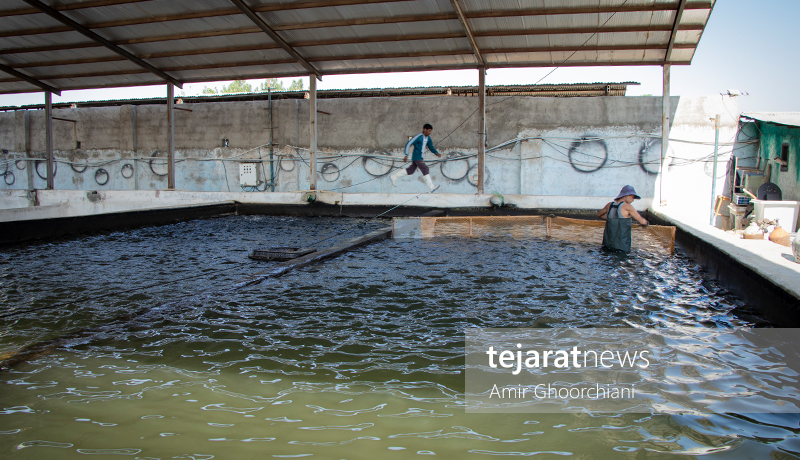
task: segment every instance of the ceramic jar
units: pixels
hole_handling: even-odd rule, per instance
[[[744,239],[764,239],[763,233],[761,229],[756,222],[753,221],[744,231],[743,234]]]
[[[769,234],[769,240],[777,244],[785,246],[790,246],[790,234],[781,227],[777,225],[774,230]]]

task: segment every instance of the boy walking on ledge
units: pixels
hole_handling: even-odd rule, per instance
[[[402,176],[411,175],[418,169],[422,172],[425,181],[430,191],[433,192],[440,186],[434,186],[431,179],[428,166],[423,162],[423,154],[426,148],[432,152],[439,158],[441,155],[434,146],[430,135],[433,129],[432,125],[426,123],[423,127],[423,132],[409,140],[405,146],[405,151],[404,162],[408,161],[409,151],[413,146],[412,163],[408,168],[402,168],[390,176],[394,186],[396,186],[396,180]]]

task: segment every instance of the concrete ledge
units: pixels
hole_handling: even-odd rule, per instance
[[[665,208],[649,210],[654,222],[677,226],[676,242],[690,256],[702,266],[727,289],[746,301],[751,312],[766,318],[772,323],[781,327],[800,327],[800,264],[795,263],[790,248],[779,245],[767,240],[743,240],[707,224],[700,224]]]
[[[385,217],[418,216],[436,209],[443,210],[449,215],[511,215],[554,214],[573,217],[592,218],[597,210],[608,202],[608,198],[594,197],[504,195],[504,200],[509,206],[498,208],[491,205],[490,199],[495,195],[419,193],[342,193],[326,191],[268,192],[193,192],[176,190],[156,191],[118,191],[38,190],[31,192],[0,195],[0,228],[5,234],[0,237],[0,244],[85,232],[110,230],[128,227],[155,225],[229,212],[278,215],[372,217],[385,213]],[[199,210],[213,203],[235,203],[235,210]],[[646,199],[635,202],[638,207],[646,207],[650,201]],[[28,206],[19,207],[24,201]]]
[[[303,205],[295,204],[242,203],[237,203],[237,215],[278,215],[301,216],[349,217],[364,218],[371,218],[390,210],[381,217],[419,216],[422,213],[430,212],[433,208],[401,207],[391,210],[395,206],[387,205],[377,205],[373,206],[361,205],[350,205],[344,206],[315,202],[316,203]]]
[[[236,212],[236,203],[232,201],[146,209],[138,209],[119,212],[98,214],[87,216],[57,217],[0,222],[0,244],[10,244],[45,238],[99,231],[105,231],[154,225],[159,225],[232,213]]]
[[[402,205],[408,207],[419,207],[453,209],[492,208],[490,200],[495,195],[489,194],[421,193],[342,193],[323,191],[309,192],[303,193],[316,193],[317,202],[344,206],[363,205]],[[522,210],[555,210],[562,209],[591,211],[595,213],[610,201],[612,197],[580,196],[563,196],[503,195],[505,203]],[[645,198],[634,202],[635,207],[641,211],[647,210],[652,203],[652,198]]]
[[[234,201],[245,204],[305,206],[309,204],[308,196],[314,194],[314,203],[345,207],[362,206],[398,206],[416,208],[464,209],[491,208],[492,194],[415,193],[343,193],[323,191],[269,192],[196,192],[176,190],[150,191],[123,191],[37,190],[32,192],[22,191],[0,194],[0,221],[10,221],[51,217],[70,217],[80,215],[91,215],[157,207],[178,206],[227,201]],[[520,210],[548,209],[595,210],[602,208],[611,197],[582,196],[552,196],[504,195],[504,202]],[[633,203],[638,210],[643,211],[650,206],[652,199],[644,198]]]
[[[298,205],[307,204],[302,200],[304,192],[278,193],[214,192],[192,192],[176,190],[152,191],[118,191],[37,190],[31,193],[33,204],[18,208],[19,197],[6,199],[0,195],[0,222],[6,221],[29,220],[64,217],[89,216],[145,209],[188,206],[233,201],[243,203],[251,202],[281,204],[289,203]]]

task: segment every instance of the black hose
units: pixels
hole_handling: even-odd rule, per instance
[[[36,174],[43,180],[47,180],[46,173],[46,171],[44,177],[40,172],[38,166],[42,163],[46,164],[46,160],[35,160],[34,165]],[[53,162],[53,177],[55,177],[57,173],[57,162]]]
[[[95,176],[95,180],[97,184],[102,186],[106,185],[109,181],[110,180],[110,176],[106,170],[102,168],[101,168],[96,171]],[[105,175],[105,181],[101,182],[98,177],[102,177],[102,175]]]
[[[154,160],[161,153],[157,150],[152,153],[151,157],[152,157],[149,161],[149,167],[152,173],[157,176],[162,177],[166,176],[170,173],[168,171],[162,174],[155,171],[154,167],[153,166]]]
[[[130,163],[126,163],[121,167],[121,171],[120,171],[123,178],[129,179],[129,178],[133,177],[134,173],[134,168]],[[125,172],[126,170],[130,170],[130,174],[128,175],[127,176]]]

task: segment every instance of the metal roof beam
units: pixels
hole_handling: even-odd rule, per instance
[[[614,14],[612,13],[642,12],[675,11],[671,5],[662,3],[648,5],[623,5],[622,7],[611,5],[606,5],[583,7],[566,7],[554,8],[550,7],[528,8],[522,8],[515,10],[491,10],[476,12],[472,12],[466,15],[467,19],[484,18],[534,16],[564,15],[587,14]],[[699,2],[695,1],[690,3],[685,0],[681,0],[685,5],[685,9],[696,10],[710,10],[712,7],[709,1]]]
[[[241,0],[229,0],[233,3],[253,22],[285,50],[289,54],[299,62],[304,67],[318,78],[321,80],[322,74],[281,37],[263,20],[248,6]]]
[[[531,16],[564,15],[581,14],[598,14],[620,12],[641,12],[674,11],[669,5],[661,4],[654,5],[625,6],[621,9],[616,7],[546,8],[477,12],[469,13],[464,16],[468,19]],[[309,23],[290,24],[271,26],[274,31],[335,27],[413,22],[421,22],[458,19],[458,15],[454,13],[437,13],[439,14],[364,18],[324,21]],[[204,11],[174,15],[152,16],[85,25],[86,29],[96,29],[137,25],[192,19],[208,18],[241,14],[239,10],[233,8],[229,9]],[[0,37],[64,32],[65,28],[41,28],[16,30],[3,32]],[[685,9],[712,9],[707,2],[686,2]],[[275,10],[275,5],[250,8],[257,13]],[[328,6],[337,6],[337,2],[332,0]]]
[[[648,5],[626,7],[622,9],[610,7],[568,8],[545,8],[492,11],[465,14],[466,19],[531,16],[566,15],[583,14],[599,14],[621,12],[642,12],[673,11],[672,7],[662,4]],[[395,23],[436,21],[458,19],[458,15],[454,13],[436,13],[438,14],[397,16],[391,17],[361,18],[344,20],[323,21],[312,23],[290,24],[275,26],[274,30],[294,30],[330,27],[342,27],[360,25],[371,25]],[[706,10],[711,9],[707,2],[695,2],[686,4],[686,9],[702,9]]]
[[[299,2],[288,5],[268,5],[260,6],[255,9],[258,12],[315,8],[337,6],[360,5],[366,4],[398,2],[409,0],[328,0],[326,1],[311,1]],[[83,9],[110,6],[114,6],[133,3],[148,2],[153,0],[91,0],[83,2],[61,5],[54,5],[53,8],[60,11]],[[0,10],[0,17],[15,16],[41,13],[38,9],[32,8],[18,8],[10,10]],[[238,14],[237,11],[231,14]]]
[[[451,3],[465,32],[478,63],[482,67],[486,65],[471,30],[463,11],[457,0],[451,0]]]
[[[577,46],[551,47],[528,47],[483,49],[483,54],[528,53],[545,52],[603,51],[620,51],[661,50],[665,49],[665,45],[644,45],[633,44],[629,45]],[[266,45],[252,45],[195,50],[167,52],[146,54],[138,57],[146,59],[193,56],[198,55],[276,49],[281,48],[273,43]],[[407,53],[392,53],[376,55],[361,55],[343,56],[339,55],[313,58],[306,59],[310,62],[408,57],[457,55],[472,54],[473,50],[461,49],[454,50]],[[122,56],[105,57],[51,61],[36,61],[15,65],[16,69],[99,63],[127,61]],[[292,60],[274,60],[270,61],[261,61],[245,62],[244,65],[254,65],[259,62],[264,64],[287,63],[296,62]],[[673,49],[693,49],[697,45],[689,44],[675,44]],[[188,66],[177,68],[162,68],[162,70],[189,70]],[[236,65],[221,62],[220,66],[234,66]],[[210,68],[202,66],[197,68]]]
[[[79,32],[85,36],[101,44],[112,51],[125,57],[136,64],[144,68],[163,79],[181,88],[183,83],[129,52],[121,48],[78,23],[60,13],[54,9],[37,0],[22,0],[69,27]]]
[[[664,63],[661,59],[651,61],[632,61],[600,62],[581,62],[560,64],[556,62],[511,64],[492,65],[491,68],[547,67],[552,67],[559,65],[569,67],[582,66],[586,67],[603,66],[660,66]],[[158,84],[160,81],[144,81],[138,80],[129,82],[119,82],[97,85],[65,85],[60,87],[61,91],[70,90],[126,87]],[[294,70],[290,72],[264,72],[237,74],[233,78],[246,80],[250,79],[273,78],[295,78],[303,75]],[[386,69],[380,68],[366,69],[356,72],[351,69],[334,70],[326,71],[325,75],[337,75],[358,73],[363,74],[386,73]],[[447,65],[426,66],[426,70],[436,71],[441,70],[451,70],[474,69],[474,64],[464,65]],[[218,81],[232,78],[228,76],[215,75],[206,77],[194,78],[187,82],[197,83]],[[392,68],[391,72],[419,72],[418,66]],[[670,65],[690,65],[692,61],[671,61]],[[14,94],[24,92],[35,92],[33,91],[0,91],[0,94]],[[0,80],[0,82],[12,82],[17,80]]]
[[[289,10],[315,8],[330,7],[384,3],[401,2],[406,2],[410,0],[324,0],[322,1],[307,1],[288,4],[266,5],[255,7],[252,9],[257,12],[263,12]]]
[[[675,19],[666,52],[665,59],[665,63],[671,60],[672,51],[674,47],[677,34],[685,7],[686,7],[686,0],[679,0],[679,3]]]
[[[74,3],[63,5],[54,5],[53,8],[58,11],[74,10],[81,9],[120,5],[125,4],[143,2],[152,0],[93,0],[85,2]],[[0,10],[0,17],[16,16],[20,15],[37,14],[41,13],[41,11],[35,8],[17,8],[19,9],[7,10]]]
[[[388,42],[443,39],[464,38],[463,34],[459,32],[448,32],[444,33],[422,34],[411,36],[400,35],[359,38],[344,38],[328,40],[296,42],[291,44],[295,48],[303,47]],[[163,36],[121,40],[113,42],[117,45],[121,45],[201,38],[225,36],[254,33],[262,33],[260,29],[254,27],[246,29],[231,29],[207,31],[196,33],[179,34]],[[493,37],[531,35],[556,35],[593,33],[597,32],[597,28],[562,28],[564,29],[508,30],[491,31],[472,33],[476,37]],[[0,49],[0,55],[5,55],[77,49],[102,46],[94,42],[46,46],[40,47]],[[610,27],[601,29],[601,33],[630,32],[669,32],[673,29],[671,25],[663,26],[644,26]],[[683,31],[698,30],[703,30],[703,25],[683,25],[678,28]],[[271,49],[269,45],[263,45],[262,49]],[[147,58],[145,54],[139,57]]]
[[[157,16],[148,16],[103,22],[87,25],[87,28],[94,29],[126,26],[148,24],[194,19],[214,18],[216,17],[238,15],[242,12],[236,8],[227,8],[225,9],[198,11],[187,13]],[[270,5],[247,8],[257,13],[307,8],[345,6],[359,4],[381,3],[396,2],[402,1],[406,2],[410,0],[361,0],[357,1],[351,0],[332,0],[328,2],[310,2],[299,4],[297,8],[292,5]]]
[[[545,52],[605,51],[665,50],[665,45],[642,45],[633,44],[629,45],[577,46],[551,47],[525,47],[484,49],[482,54],[530,53]],[[474,53],[471,49],[453,49],[455,50],[402,53],[389,53],[377,55],[338,55],[312,58],[306,58],[310,62],[408,57],[461,55]],[[184,51],[166,52],[142,55],[138,57],[149,59],[157,58],[180,57],[210,54],[220,54],[233,52],[266,50],[281,48],[277,45],[249,45],[243,46]],[[109,57],[32,62],[15,65],[16,69],[25,68],[46,67],[111,62],[126,61],[121,57],[113,56]],[[686,44],[676,44],[674,49],[693,49],[696,45]],[[267,64],[294,62],[290,60],[273,60],[271,61],[253,61]],[[228,66],[233,64],[222,63],[221,66]],[[188,70],[184,66],[177,70]],[[252,65],[252,62],[246,62],[245,65]],[[167,67],[162,70],[172,70]]]
[[[462,49],[460,50],[449,50],[403,53],[364,54],[327,56],[308,58],[309,62],[326,62],[421,57],[468,55],[474,52],[470,49]],[[614,51],[665,50],[664,45],[611,45],[613,46],[569,47],[550,48],[546,47],[497,49],[484,50],[484,54],[531,53],[566,52],[572,52],[580,50],[591,51]],[[202,64],[187,66],[164,67],[165,71],[180,72],[226,68],[289,64],[297,63],[294,59],[284,59],[266,60],[261,59],[250,61],[225,62],[210,64]],[[59,74],[47,76],[49,80],[68,79],[87,77],[132,75],[146,73],[143,69],[128,69],[103,72]],[[618,65],[604,61],[589,63],[576,61],[575,66],[588,65]],[[549,62],[530,63],[531,66],[551,66],[556,64]],[[676,45],[676,49],[694,48],[689,45]],[[502,65],[488,63],[488,67],[495,68],[502,67]],[[15,80],[0,79],[0,83],[15,81]],[[660,65],[662,61],[654,61],[650,65]],[[466,65],[459,68],[471,68]],[[292,76],[297,76],[296,72]],[[563,65],[571,65],[567,63]]]
[[[572,28],[548,29],[489,30],[475,33],[475,37],[495,37],[514,36],[547,35],[582,34],[607,33],[623,33],[630,32],[634,33],[641,32],[671,32],[672,26],[658,26],[631,26],[595,28]],[[703,30],[703,25],[686,25],[679,27],[679,30]]]
[[[2,64],[0,64],[0,71],[7,73],[25,81],[42,89],[43,91],[53,93],[60,96],[61,94],[60,90],[55,88],[40,81],[34,78],[22,73],[12,68]]]

